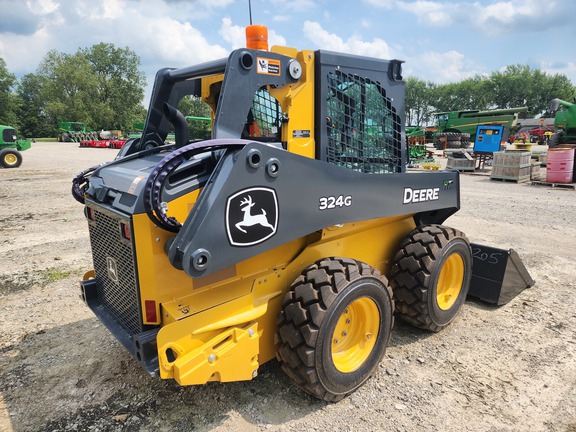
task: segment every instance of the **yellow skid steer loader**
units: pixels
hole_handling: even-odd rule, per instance
[[[187,385],[244,380],[256,378],[259,365],[275,358],[297,386],[318,398],[335,402],[357,389],[370,377],[382,358],[390,336],[394,315],[422,328],[436,332],[451,323],[467,296],[472,274],[472,251],[465,234],[441,224],[460,208],[458,172],[406,173],[404,138],[404,84],[400,62],[323,51],[299,51],[292,48],[251,46],[233,51],[228,58],[179,69],[162,69],[157,73],[143,135],[126,143],[114,161],[83,171],[73,181],[73,195],[85,205],[95,270],[87,273],[81,284],[83,299],[105,325],[148,372]],[[212,108],[212,140],[190,142],[185,117],[176,109],[181,99],[188,96],[199,97]],[[175,132],[175,144],[165,141],[171,131]]]

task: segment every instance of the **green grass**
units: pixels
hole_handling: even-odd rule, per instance
[[[41,282],[45,285],[56,282],[63,279],[67,278],[71,273],[70,271],[53,268],[49,268],[40,272],[40,276]]]
[[[33,138],[34,142],[56,142],[57,140],[57,138]]]

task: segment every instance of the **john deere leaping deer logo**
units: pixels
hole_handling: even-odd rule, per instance
[[[226,212],[226,226],[229,242],[235,246],[251,246],[263,242],[271,237],[276,233],[278,220],[278,206],[276,194],[273,189],[262,187],[255,187],[240,191],[228,198]]]
[[[262,213],[253,215],[251,213],[252,208],[255,204],[253,203],[250,195],[248,195],[247,198],[241,201],[241,209],[244,214],[243,219],[241,222],[236,223],[236,228],[245,233],[248,232],[242,227],[250,227],[256,225],[260,225],[269,228],[274,231],[275,227],[268,222],[266,210],[262,208]]]

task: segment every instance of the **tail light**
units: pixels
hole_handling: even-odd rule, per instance
[[[129,225],[122,223],[121,224],[121,234],[123,238],[127,240],[131,240],[131,231]]]

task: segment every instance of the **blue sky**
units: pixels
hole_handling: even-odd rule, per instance
[[[404,59],[404,75],[440,83],[457,81],[479,74],[489,74],[511,64],[526,64],[551,74],[564,73],[576,86],[576,0],[414,0],[363,0],[339,1],[317,0],[252,0],[253,23],[268,25],[270,43],[292,46],[301,49],[326,49],[385,58]],[[148,81],[148,96],[155,71],[163,67],[180,67],[227,56],[232,49],[244,46],[244,27],[249,24],[248,0],[0,0],[0,57],[4,58],[10,71],[18,76],[36,71],[39,63],[49,50],[71,53],[101,42],[112,43],[119,47],[129,47],[139,56]]]

